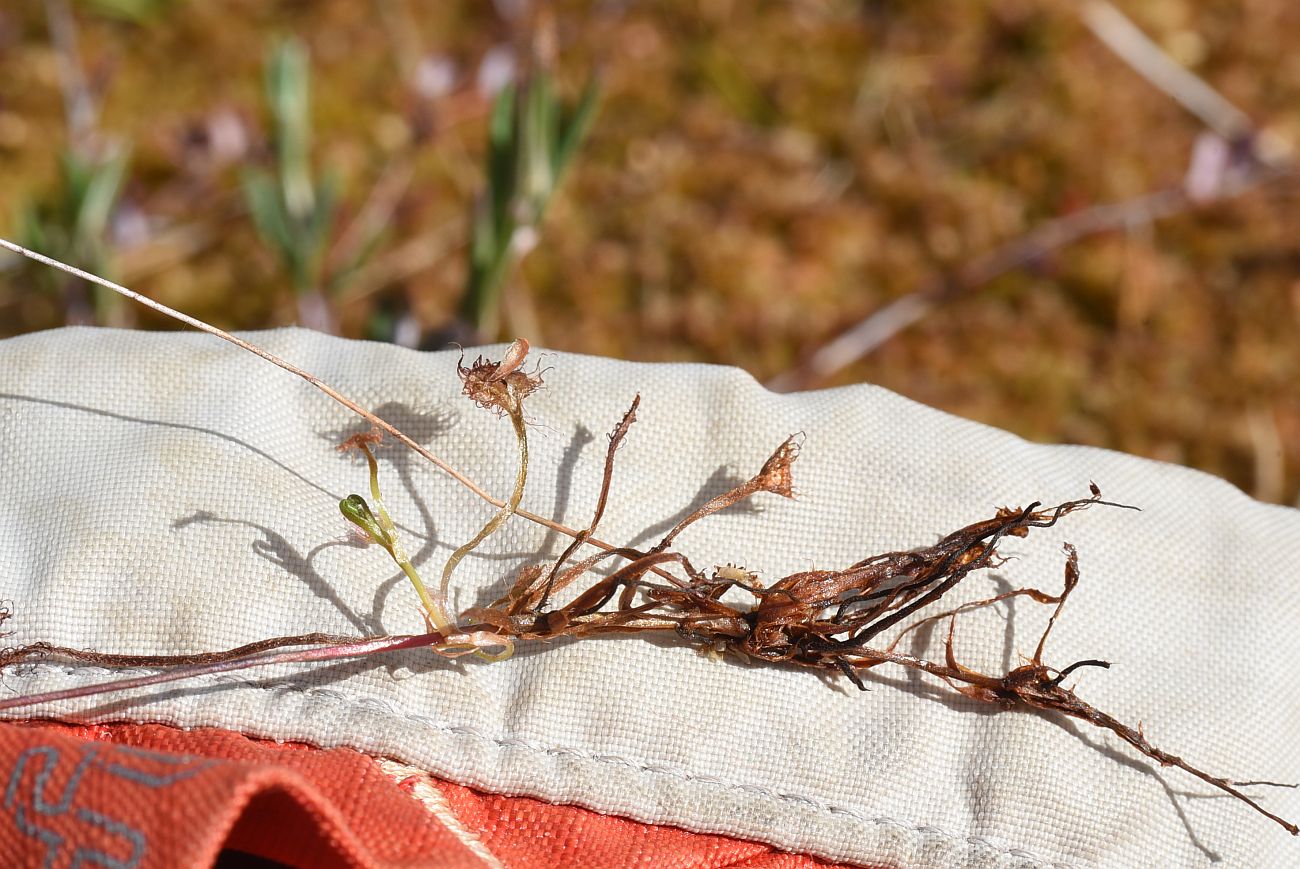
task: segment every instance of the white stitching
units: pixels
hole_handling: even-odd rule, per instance
[[[980,836],[955,834],[933,825],[910,823],[886,816],[866,816],[854,810],[796,794],[778,792],[758,785],[727,782],[712,776],[691,773],[654,763],[638,763],[614,755],[592,754],[566,747],[540,745],[515,737],[493,737],[469,726],[445,724],[423,715],[407,713],[386,700],[374,697],[351,697],[342,692],[327,688],[309,688],[295,693],[310,697],[327,699],[348,707],[372,710],[441,732],[474,738],[504,748],[515,748],[549,756],[571,758],[627,768],[635,772],[657,775],[739,791],[808,807],[834,815],[850,817],[863,823],[889,827],[926,836],[937,836],[956,843],[964,842],[1053,869],[1072,869],[1071,864],[1047,860],[1021,848],[1000,846]],[[33,673],[36,669],[52,670],[65,676],[77,676],[89,673],[120,675],[128,672],[151,673],[156,671],[145,668],[113,669],[92,666],[72,667],[33,662],[27,665]],[[226,684],[259,691],[282,690],[275,687],[260,685],[237,676],[212,675],[192,678],[191,683]]]

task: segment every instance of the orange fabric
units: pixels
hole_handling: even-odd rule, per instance
[[[644,824],[575,807],[555,805],[529,798],[482,794],[444,781],[438,785],[460,821],[477,832],[486,846],[505,866],[532,869],[553,869],[557,867],[654,867],[660,869],[819,869],[836,866],[811,857],[778,852],[769,846],[720,836],[694,833],[673,827]]]
[[[509,869],[564,869],[568,867],[699,867],[703,869],[813,869],[832,865],[809,857],[777,852],[769,846],[630,821],[571,806],[558,806],[527,798],[485,795],[422,775],[417,779],[436,788],[462,830],[455,833],[414,796],[416,777],[392,778],[373,760],[355,751],[263,742],[222,730],[182,731],[159,725],[78,725],[38,722],[0,726],[0,866],[46,866],[100,865],[122,869],[211,866],[222,849],[238,850],[296,867],[364,867],[370,869],[482,867],[487,863],[462,841],[467,829],[475,850]]]
[[[448,869],[483,866],[444,826],[437,822],[365,756],[349,750],[287,751],[217,729],[187,732],[155,725],[97,727],[0,725],[0,788],[0,866],[60,868],[79,864],[138,869],[211,866],[222,847],[253,853],[299,867],[430,867],[430,854]]]

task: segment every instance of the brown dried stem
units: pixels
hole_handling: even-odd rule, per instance
[[[174,655],[138,655],[103,653],[40,642],[29,645],[0,650],[0,669],[19,663],[56,658],[105,667],[150,667],[191,666],[235,660],[290,646],[327,645],[355,642],[360,638],[344,635],[315,632],[299,635],[277,637],[246,644],[224,651]]]
[[[444,640],[436,632],[427,634],[353,638],[346,637],[304,650],[236,655],[237,649],[224,653],[205,653],[198,656],[174,656],[179,663],[156,673],[44,693],[0,699],[0,711],[164,684],[191,678],[275,664],[318,662],[379,654],[411,648],[435,647]],[[265,645],[268,649],[302,644],[296,641],[317,635],[303,635],[303,637],[285,637],[262,641],[249,646]],[[137,666],[123,662],[145,656],[103,656],[97,663],[104,666]],[[206,655],[225,656],[196,663],[184,663],[185,660]],[[159,656],[165,659],[173,656]]]
[[[535,609],[541,611],[545,609],[552,593],[556,590],[555,581],[557,572],[572,556],[586,539],[594,533],[602,518],[607,504],[613,476],[614,455],[636,419],[636,412],[640,405],[641,397],[637,394],[628,410],[608,438],[609,442],[606,454],[602,482],[592,520],[586,529],[580,531],[555,562],[546,576]],[[582,572],[591,568],[589,564]]]

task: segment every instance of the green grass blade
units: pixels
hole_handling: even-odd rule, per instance
[[[103,240],[119,198],[129,161],[129,151],[124,148],[114,148],[102,162],[90,165],[81,191],[79,206],[76,212],[76,234],[88,239]]]
[[[268,65],[266,87],[269,106],[275,123],[275,142],[278,169],[287,211],[299,219],[306,219],[314,208],[314,193],[310,165],[310,69],[306,51],[301,42],[287,39],[275,49]]]
[[[280,195],[279,187],[269,173],[260,170],[246,172],[242,179],[244,197],[256,228],[264,241],[286,260],[290,257],[294,244],[288,219]]]
[[[588,81],[573,111],[566,116],[561,126],[553,156],[554,162],[553,170],[558,186],[574,159],[578,150],[585,139],[594,120],[599,103],[600,88],[598,80],[594,77]]]

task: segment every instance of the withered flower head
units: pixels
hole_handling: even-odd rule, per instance
[[[364,452],[370,447],[376,446],[382,441],[383,433],[378,427],[373,427],[368,431],[352,435],[335,448],[340,452],[346,452],[353,450]]]
[[[510,346],[501,362],[494,362],[479,356],[469,368],[459,363],[457,369],[464,385],[464,394],[482,408],[494,410],[499,414],[514,412],[522,400],[542,386],[542,380],[539,372],[528,373],[520,370],[530,349],[525,339],[516,339]]]
[[[786,439],[763,465],[758,475],[754,478],[756,491],[767,491],[788,498],[794,498],[792,466],[799,453],[802,443],[801,435],[795,434]]]

